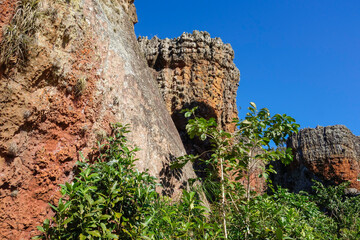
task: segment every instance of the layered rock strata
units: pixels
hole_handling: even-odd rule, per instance
[[[40,13],[36,22],[36,32],[27,52],[27,61],[22,67],[15,63],[1,66],[0,77],[0,239],[30,239],[36,232],[36,226],[52,215],[48,202],[56,204],[59,197],[59,185],[73,178],[73,169],[81,151],[85,157],[92,153],[96,141],[101,141],[110,130],[110,123],[119,122],[123,124],[129,123],[132,131],[129,136],[131,143],[140,147],[137,166],[140,170],[149,169],[150,173],[158,177],[165,187],[163,193],[175,196],[186,183],[186,179],[196,177],[190,164],[181,171],[174,172],[169,167],[169,163],[176,157],[186,153],[176,128],[171,119],[154,79],[140,50],[135,37],[133,23],[137,21],[132,0],[116,2],[108,0],[63,1],[42,0],[39,9]],[[11,18],[6,15],[0,15],[1,22],[9,22]]]
[[[357,180],[360,173],[360,137],[353,135],[349,129],[341,125],[302,129],[299,133],[289,138],[287,143],[288,147],[293,148],[294,162],[288,166],[278,166],[278,173],[275,177],[275,182],[288,188],[296,192],[302,190],[311,191],[312,179],[322,181],[327,184],[339,184],[346,181],[351,181],[350,189],[360,192],[360,182]]]

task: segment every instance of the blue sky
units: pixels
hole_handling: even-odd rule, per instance
[[[260,107],[267,107],[272,114],[279,113],[285,113],[295,118],[302,128],[340,124],[347,126],[355,135],[360,135],[360,0],[246,0],[216,0],[183,0],[179,1],[135,0],[139,21],[134,27],[137,35],[152,37],[156,35],[161,38],[171,38],[180,36],[184,32],[191,32],[195,30],[207,31],[214,37],[219,37],[226,43],[230,43],[235,51],[235,63],[241,73],[240,85],[238,90],[237,103],[241,109],[239,115],[243,117],[249,102],[253,101]]]

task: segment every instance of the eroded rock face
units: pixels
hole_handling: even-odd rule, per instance
[[[146,37],[138,39],[141,49],[144,53],[149,66],[155,70],[154,74],[156,77],[168,110],[173,116],[174,121],[177,122],[179,111],[185,107],[189,107],[197,105],[200,107],[200,112],[206,117],[215,117],[220,125],[222,129],[232,132],[235,130],[235,126],[232,122],[233,118],[237,118],[236,93],[238,87],[240,75],[239,71],[233,62],[234,56],[234,52],[230,44],[224,44],[220,38],[211,38],[207,32],[194,31],[192,34],[186,33],[175,39],[160,39],[155,37],[150,40]]]
[[[349,129],[341,125],[324,127],[318,127],[314,129],[309,128],[301,130],[298,134],[294,135],[288,139],[287,145],[293,149],[294,157],[294,162],[288,167],[283,166],[279,168],[280,171],[276,177],[276,182],[297,192],[301,190],[310,190],[312,184],[311,180],[313,179],[322,181],[328,184],[339,184],[345,181],[351,181],[350,188],[360,190],[360,184],[357,180],[360,173],[360,137],[353,135]]]
[[[59,184],[72,180],[75,163],[79,160],[79,150],[86,156],[91,153],[96,141],[102,139],[105,134],[110,132],[110,123],[118,122],[131,125],[130,141],[141,148],[138,157],[137,167],[142,170],[149,169],[150,173],[159,177],[164,186],[163,192],[170,195],[176,195],[189,177],[195,177],[194,172],[189,164],[181,171],[174,172],[170,170],[169,163],[173,158],[185,154],[182,142],[167,110],[156,83],[138,46],[133,27],[136,17],[131,0],[117,2],[104,0],[64,1],[42,0],[39,9],[42,13],[37,21],[38,27],[28,53],[28,60],[25,66],[11,65],[1,67],[0,78],[0,239],[30,239],[36,232],[36,226],[52,215],[48,202],[56,204],[59,197]],[[0,15],[3,23],[3,18],[8,16]]]
[[[192,34],[186,33],[177,38],[171,39],[160,39],[156,37],[149,39],[146,37],[138,38],[139,45],[147,60],[149,67],[152,68],[168,110],[180,134],[186,150],[188,154],[200,155],[206,160],[211,154],[208,150],[212,149],[209,141],[203,142],[196,138],[192,139],[189,138],[185,128],[187,120],[181,110],[187,108],[199,107],[196,115],[208,119],[212,117],[216,119],[220,128],[232,133],[235,129],[235,124],[231,121],[237,117],[236,100],[236,92],[238,87],[240,75],[239,71],[233,62],[234,56],[234,52],[229,44],[225,44],[218,38],[211,38],[207,32],[194,31]],[[198,176],[201,177],[206,177],[206,167],[200,162],[195,162],[194,167]]]

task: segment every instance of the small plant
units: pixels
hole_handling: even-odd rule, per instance
[[[230,239],[245,239],[245,237],[249,239],[309,239],[336,239],[336,226],[334,221],[323,213],[314,202],[311,202],[311,197],[304,193],[297,194],[291,193],[284,189],[280,188],[270,196],[269,195],[257,196],[253,198],[246,204],[239,205],[239,211],[232,211],[232,221],[230,227]],[[249,234],[247,234],[248,228],[250,228]]]
[[[14,157],[18,156],[19,154],[19,149],[18,145],[14,142],[11,142],[8,146],[7,153],[9,156]]]
[[[83,94],[85,90],[87,85],[87,81],[85,77],[78,79],[74,87],[74,93],[76,97],[77,95],[77,97],[82,95]]]
[[[25,118],[27,120],[32,114],[33,113],[29,110],[25,110],[23,113],[24,120]]]
[[[100,129],[95,132],[96,140],[101,143],[102,142],[107,138],[107,134],[105,130],[104,129]]]
[[[3,39],[0,44],[0,65],[5,64],[13,63],[13,64],[17,63],[24,64],[27,59],[27,55],[29,50],[30,45],[33,40],[33,36],[37,28],[36,21],[39,12],[38,11],[39,0],[20,0],[16,12],[10,24],[6,27],[4,29]]]

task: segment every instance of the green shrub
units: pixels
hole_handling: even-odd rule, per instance
[[[167,199],[159,196],[156,192],[156,179],[145,172],[140,172],[134,169],[136,148],[132,149],[127,145],[125,134],[129,131],[119,124],[114,124],[111,136],[107,138],[106,143],[98,146],[100,150],[98,159],[95,163],[79,162],[79,173],[72,183],[61,184],[61,192],[62,196],[56,206],[51,205],[55,213],[55,217],[50,220],[45,220],[43,226],[37,227],[43,234],[34,239],[172,239],[176,238],[185,239],[216,239],[221,231],[216,224],[209,223],[207,216],[208,211],[202,204],[198,195],[193,192],[184,191],[181,201],[172,203]]]
[[[145,172],[139,172],[134,169],[135,153],[137,149],[131,149],[127,146],[125,134],[127,132],[126,128],[119,125],[114,125],[112,137],[109,137],[106,144],[100,146],[100,155],[98,161],[93,164],[85,163],[79,163],[79,174],[72,183],[67,183],[61,186],[61,193],[63,197],[59,199],[58,206],[52,206],[56,214],[52,221],[46,220],[43,226],[38,229],[44,232],[43,239],[133,239],[138,237],[141,233],[142,227],[141,223],[144,222],[146,216],[150,211],[157,196],[155,189],[156,186],[155,179]]]
[[[222,239],[222,231],[221,226],[219,223],[212,221],[208,213],[209,210],[202,204],[195,192],[190,192],[184,191],[180,202],[171,203],[170,199],[159,201],[157,201],[153,211],[155,212],[152,215],[147,228],[143,233],[145,239],[156,239],[160,240],[165,239],[171,240],[172,239]]]
[[[360,239],[360,196],[346,196],[345,191],[348,187],[350,183],[343,183],[337,186],[333,186],[325,187],[321,182],[315,182],[315,185],[313,187],[316,193],[313,198],[313,199],[330,217],[334,219],[337,225],[337,229],[338,237],[342,239]]]
[[[267,178],[268,175],[275,172],[272,167],[264,168],[265,165],[275,160],[280,160],[286,164],[292,161],[291,149],[278,150],[274,150],[269,146],[272,142],[276,147],[285,142],[286,137],[297,131],[299,126],[291,116],[276,114],[271,116],[269,110],[265,108],[258,110],[255,103],[251,102],[244,120],[236,120],[237,131],[233,134],[231,134],[219,129],[214,118],[206,119],[196,116],[195,112],[197,108],[190,110],[184,108],[185,116],[190,118],[186,127],[187,132],[191,138],[197,137],[203,141],[208,139],[212,147],[212,153],[210,158],[204,161],[210,171],[206,180],[219,182],[219,191],[211,191],[212,195],[218,193],[218,196],[212,196],[212,200],[217,198],[222,205],[218,208],[221,212],[221,220],[225,238],[228,238],[227,224],[230,217],[227,211],[230,206],[235,206],[239,202],[234,202],[234,198],[242,202],[238,205],[248,205],[252,197],[251,188],[252,175],[259,171],[263,177]],[[198,160],[199,156],[188,155],[180,159],[173,166],[178,167],[182,167],[188,162]],[[246,221],[242,223],[246,229],[244,239],[248,239],[250,234],[250,216],[246,216],[247,212],[242,212],[245,216]],[[234,181],[244,180],[246,187],[236,186],[237,192],[234,192]],[[244,194],[246,199],[241,199]],[[240,191],[243,195],[239,196]]]
[[[263,239],[334,239],[336,228],[333,220],[320,211],[316,204],[310,201],[310,197],[306,195],[290,193],[283,189],[279,189],[272,196],[265,195],[252,198],[249,203],[238,206],[238,212],[233,208],[230,209],[232,218],[229,224],[230,239]],[[248,220],[250,224],[245,224]]]

